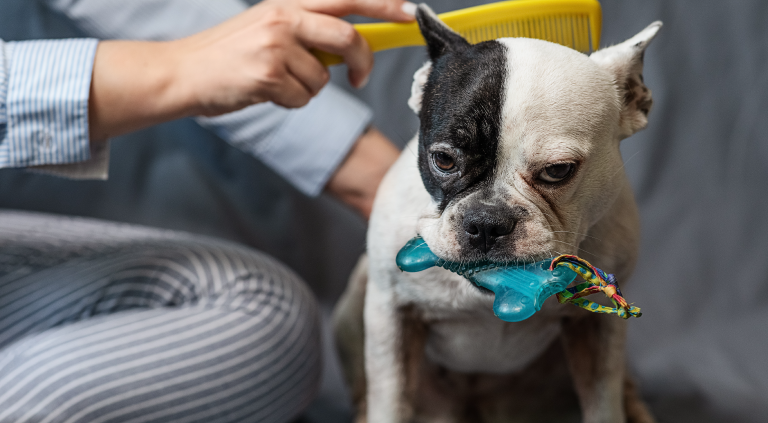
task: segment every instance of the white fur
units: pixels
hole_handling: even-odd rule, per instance
[[[411,92],[411,96],[406,104],[417,114],[420,113],[423,93],[423,88],[427,81],[431,67],[431,62],[427,62],[415,72]]]

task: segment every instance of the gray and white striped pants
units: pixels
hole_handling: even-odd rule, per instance
[[[314,396],[319,382],[321,362],[318,309],[310,291],[295,274],[268,256],[250,249],[210,238],[138,226],[23,212],[0,211],[0,423],[212,422],[285,422],[296,416]]]

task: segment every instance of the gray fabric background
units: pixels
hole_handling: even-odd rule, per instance
[[[643,318],[631,321],[629,339],[631,366],[661,422],[764,422],[768,413],[768,258],[768,201],[764,187],[768,174],[768,2],[761,0],[732,1],[694,0],[636,2],[604,0],[603,45],[621,42],[658,18],[666,24],[646,54],[645,80],[655,96],[648,129],[623,142],[622,151],[642,212],[643,240],[639,266],[625,295],[644,310]],[[307,199],[252,158],[236,150],[186,119],[118,138],[113,144],[110,178],[108,182],[75,182],[13,170],[0,170],[0,207],[79,215],[179,229],[236,240],[268,252],[298,271],[329,309],[342,290],[351,267],[364,248],[364,222],[329,198]],[[379,53],[370,86],[356,93],[376,111],[375,124],[401,146],[415,133],[418,121],[406,105],[412,75],[426,57],[421,47]],[[77,33],[60,18],[40,10],[34,1],[0,0],[0,14],[13,13],[18,24],[0,27],[0,38],[9,39],[71,36]],[[348,409],[333,358],[329,357],[323,394],[307,414],[307,422],[349,422]],[[430,3],[439,12],[483,3],[476,0],[444,0]],[[344,69],[336,69],[333,79],[343,84]]]

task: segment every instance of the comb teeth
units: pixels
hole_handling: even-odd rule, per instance
[[[592,39],[595,35],[591,33],[590,16],[586,14],[580,15],[550,15],[539,17],[529,17],[525,19],[515,20],[505,19],[498,22],[492,22],[480,27],[462,29],[461,27],[453,28],[470,42],[474,44],[499,38],[518,37],[541,39],[562,45],[584,53],[589,53],[593,44]]]

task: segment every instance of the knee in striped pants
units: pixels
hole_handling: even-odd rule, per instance
[[[316,302],[298,276],[271,258],[254,250],[222,241],[175,232],[82,219],[17,212],[0,212],[0,422],[68,423],[147,422],[284,422],[294,417],[314,396],[320,376],[320,343]]]

